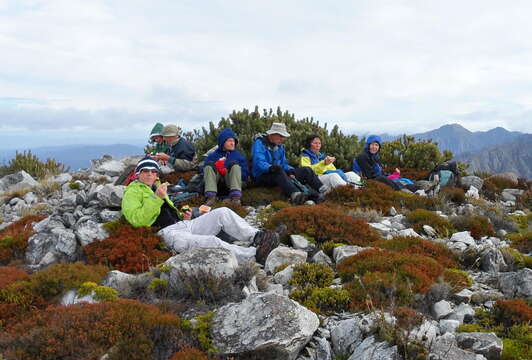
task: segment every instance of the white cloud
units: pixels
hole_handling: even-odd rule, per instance
[[[147,131],[153,121],[165,119],[193,128],[227,115],[231,110],[246,107],[281,107],[295,113],[297,117],[311,116],[320,121],[339,125],[347,131],[399,133],[425,131],[450,122],[459,122],[474,131],[502,125],[512,130],[532,132],[532,122],[527,120],[532,108],[532,49],[528,44],[532,34],[532,25],[527,17],[532,7],[528,2],[470,1],[466,2],[372,1],[322,3],[303,1],[287,2],[155,1],[149,2],[137,0],[125,2],[60,0],[0,0],[0,67],[0,99],[13,99],[0,102],[1,128],[62,129],[75,131],[76,119],[83,119],[85,127],[123,134],[117,129],[134,123]]]

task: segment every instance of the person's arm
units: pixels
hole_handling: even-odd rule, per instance
[[[323,173],[327,170],[331,170],[330,165],[326,165],[324,161],[325,160],[322,160],[315,164],[311,164],[311,162],[310,157],[306,156],[301,156],[300,159],[300,167],[311,167],[314,173],[319,176],[324,174]]]
[[[147,194],[138,187],[136,187],[125,190],[121,205],[122,209],[122,213],[126,219],[132,226],[136,227],[151,226],[159,216],[161,207],[165,201],[154,194],[147,196]]]
[[[288,164],[285,151],[284,146],[280,146],[278,151],[280,152],[280,158],[281,164],[282,169],[286,171],[294,169],[293,167]]]
[[[253,156],[252,161],[255,167],[262,173],[268,172],[272,164],[267,161],[266,154],[267,150],[262,143],[261,140],[256,140],[253,146],[253,152],[252,150]]]

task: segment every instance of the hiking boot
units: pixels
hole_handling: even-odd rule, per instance
[[[293,192],[290,196],[290,201],[295,205],[300,205],[304,203],[308,198],[308,195],[302,192]]]
[[[317,204],[321,203],[325,201],[325,194],[320,193],[314,200],[316,204]]]
[[[312,200],[308,200],[304,202],[304,205],[315,205],[316,203]]]
[[[211,207],[214,205],[217,199],[216,194],[215,192],[207,192],[205,193],[206,201],[204,205]]]
[[[257,262],[262,265],[264,265],[267,258],[270,253],[274,249],[279,246],[280,241],[279,234],[274,231],[259,231],[259,233],[263,233],[259,236],[260,242],[256,248],[256,253],[255,257]]]
[[[328,186],[324,185],[323,185],[318,189],[320,190],[318,190],[320,194],[326,194],[328,192],[329,188]]]

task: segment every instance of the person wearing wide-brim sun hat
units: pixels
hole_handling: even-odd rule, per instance
[[[152,156],[154,159],[162,161],[172,166],[175,171],[186,171],[191,170],[197,167],[197,160],[194,146],[180,135],[180,129],[175,125],[165,125],[161,134],[163,137],[164,141],[169,147],[168,151],[164,152],[160,152]]]
[[[273,123],[270,129],[264,134],[257,135],[252,147],[252,175],[255,182],[264,186],[279,186],[287,197],[295,204],[301,204],[311,199],[315,202],[323,201],[323,194],[327,189],[318,178],[314,172],[309,167],[294,168],[288,164],[283,143],[290,136],[284,123]],[[309,187],[310,193],[302,192],[291,179],[295,179],[299,182]]]
[[[182,208],[182,212],[178,210],[168,196],[167,191],[167,184],[161,184],[157,181],[160,170],[159,164],[153,158],[147,157],[139,161],[135,170],[138,176],[137,180],[129,184],[124,191],[121,207],[125,219],[134,227],[145,227],[152,226],[160,228],[158,235],[162,237],[169,249],[179,252],[198,247],[203,248],[224,248],[232,252],[239,263],[244,263],[254,260],[263,264],[267,256],[279,243],[279,234],[287,229],[282,227],[275,231],[261,231],[251,226],[240,216],[228,208],[224,207],[218,208],[194,218],[191,210]],[[253,246],[248,247],[230,244],[217,237],[221,230],[239,241],[249,243]]]

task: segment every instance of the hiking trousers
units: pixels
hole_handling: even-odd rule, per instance
[[[283,170],[276,173],[266,173],[260,176],[256,181],[259,184],[266,186],[279,186],[288,198],[292,193],[300,191],[293,183],[290,179],[289,175]],[[302,183],[309,186],[317,192],[323,184],[322,183],[310,167],[301,167],[293,169],[294,174],[297,180]]]
[[[240,165],[233,165],[227,172],[225,176],[220,175],[218,171],[211,166],[205,166],[204,170],[205,192],[218,192],[218,182],[223,181],[227,187],[230,191],[237,190],[242,191],[242,186],[241,169]]]
[[[327,186],[327,192],[328,192],[338,186],[343,186],[348,184],[339,174],[335,173],[323,174],[325,175],[318,176],[319,180],[323,183],[323,185]],[[354,172],[350,171],[345,174],[349,182],[352,183],[360,181],[360,176]]]
[[[193,219],[180,221],[174,224],[161,229],[158,233],[163,239],[168,247],[177,252],[183,252],[189,249],[198,247],[203,248],[225,248],[232,252],[235,256],[239,264],[255,260],[255,255],[256,249],[253,247],[246,247],[230,244],[222,240],[216,236],[221,230],[240,241],[247,241],[251,242],[258,230],[247,223],[244,219],[228,208],[223,207],[215,209],[210,212]]]

